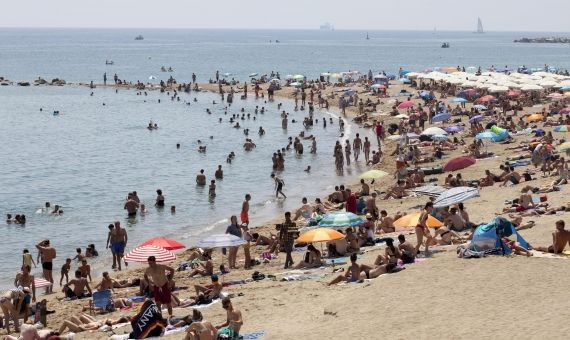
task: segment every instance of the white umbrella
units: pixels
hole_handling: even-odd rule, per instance
[[[445,191],[438,196],[434,203],[434,208],[446,207],[451,205],[460,203],[474,197],[479,196],[479,191],[477,188],[467,187],[456,187]]]
[[[545,88],[550,88],[556,86],[558,83],[554,81],[546,80],[542,82],[539,85]]]
[[[447,135],[447,132],[441,128],[437,127],[429,127],[422,132],[422,135],[434,136],[437,135]]]
[[[215,248],[221,248],[239,246],[245,244],[244,240],[236,236],[229,234],[215,234],[209,236],[204,239],[200,240],[197,245],[197,247],[210,249]]]
[[[541,86],[532,84],[528,84],[521,87],[522,92],[523,91],[539,91],[544,89]]]
[[[510,89],[509,88],[505,86],[501,86],[497,85],[496,86],[492,86],[487,90],[492,93],[501,93],[506,92]]]

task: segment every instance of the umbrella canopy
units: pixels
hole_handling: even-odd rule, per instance
[[[481,97],[476,100],[475,102],[478,103],[486,103],[491,102],[496,100],[495,96],[487,95],[482,97]]]
[[[475,138],[479,140],[487,139],[492,140],[494,140],[498,138],[498,135],[491,131],[483,131],[485,132],[478,133]]]
[[[567,142],[563,143],[557,147],[557,150],[561,151],[565,151],[570,150],[570,142]]]
[[[198,247],[203,248],[211,249],[212,248],[221,248],[239,246],[245,244],[244,240],[236,236],[229,234],[216,234],[208,236],[204,239],[200,240],[197,245]]]
[[[528,122],[531,122],[540,121],[544,119],[544,116],[541,114],[532,114],[528,116],[527,116],[525,120]]]
[[[183,244],[171,239],[163,237],[156,237],[148,240],[139,245],[140,246],[152,245],[157,246],[163,248],[167,250],[176,250],[185,248],[186,246]]]
[[[509,97],[517,97],[521,95],[521,92],[519,91],[509,91],[505,94]]]
[[[156,258],[156,262],[168,262],[172,261],[176,259],[176,255],[165,249],[157,246],[151,245],[147,245],[143,246],[140,246],[133,249],[126,254],[124,258],[125,262],[136,262],[143,263],[147,262],[149,256],[153,256]]]
[[[398,105],[398,109],[404,109],[409,108],[415,105],[414,102],[410,101],[405,101],[403,102]]]
[[[469,120],[470,123],[475,123],[480,121],[483,120],[484,116],[482,115],[478,115],[471,117]]]
[[[447,162],[445,165],[443,170],[447,172],[448,171],[454,171],[463,169],[468,167],[476,163],[476,159],[472,157],[464,156],[461,156],[454,158]]]
[[[292,79],[298,80],[302,80],[306,77],[303,75],[298,74],[293,76],[292,75]]]
[[[358,177],[361,179],[377,179],[385,176],[389,174],[388,173],[384,171],[380,170],[370,170],[363,173]]]
[[[467,100],[463,98],[457,97],[459,98],[454,98],[450,100],[450,102],[457,103],[463,103],[467,102]]]
[[[52,285],[52,283],[43,278],[39,277],[34,277],[34,282],[35,288],[39,288],[48,287]]]
[[[404,216],[393,222],[393,226],[401,228],[409,228],[414,227],[418,225],[421,212],[409,214]],[[435,228],[443,227],[443,223],[434,217],[429,214],[426,224],[428,227]]]
[[[444,130],[448,133],[457,133],[462,131],[465,129],[462,126],[458,125],[453,125],[446,127]]]
[[[553,131],[558,132],[569,132],[570,130],[570,125],[563,125],[559,126],[556,126],[553,130]]]
[[[425,135],[431,136],[436,135],[446,135],[447,133],[445,130],[438,127],[430,127],[426,129],[420,134]]]
[[[454,204],[457,204],[479,195],[479,191],[477,188],[467,187],[456,187],[448,190],[439,195],[434,202],[434,208],[438,208],[450,206]]]
[[[334,227],[332,228],[341,227],[352,227],[360,225],[364,223],[364,220],[355,214],[348,212],[336,212],[332,213],[329,213],[324,216],[318,224],[319,227]]]
[[[543,90],[543,87],[542,87],[538,85],[530,84],[526,84],[528,85],[524,85],[521,89],[523,91],[528,91],[526,92],[533,91],[538,91]]]
[[[333,229],[325,228],[317,228],[312,230],[311,230],[300,235],[300,237],[296,240],[297,242],[308,243],[327,242],[341,239],[345,237],[345,235]]]
[[[441,122],[449,120],[452,116],[450,113],[445,112],[436,115],[432,118],[432,122]]]

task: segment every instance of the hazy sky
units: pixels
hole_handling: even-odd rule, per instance
[[[482,18],[486,31],[569,31],[570,0],[543,0],[539,1],[521,0],[365,0],[205,0],[22,0],[15,1],[0,0],[2,4],[0,12],[0,27],[67,27],[160,28],[274,28],[279,29],[316,28],[324,22],[332,22],[337,29],[397,29],[430,30],[436,27],[440,30],[475,30],[478,15]]]

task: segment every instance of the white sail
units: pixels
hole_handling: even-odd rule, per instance
[[[478,18],[477,31],[477,33],[484,33],[482,22],[480,18]]]

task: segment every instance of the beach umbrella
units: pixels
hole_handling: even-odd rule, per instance
[[[437,135],[446,135],[447,133],[446,131],[441,128],[437,127],[429,127],[422,132],[421,135],[426,135],[430,136]]]
[[[463,103],[467,102],[467,100],[463,98],[457,97],[459,98],[454,98],[450,100],[450,102],[457,103]]]
[[[401,78],[398,80],[402,83],[407,84],[411,83],[410,79],[406,78]]]
[[[244,240],[236,236],[229,234],[215,234],[207,237],[199,241],[197,244],[198,247],[208,249],[219,248],[234,247],[239,246],[245,244]]]
[[[342,227],[352,227],[360,225],[364,223],[364,220],[357,215],[353,213],[347,212],[331,212],[333,213],[328,213],[319,221],[318,226],[321,227],[331,227],[335,228]]]
[[[373,78],[374,79],[387,79],[387,77],[385,75],[381,74],[376,74],[378,75],[374,75]]]
[[[396,227],[403,228],[411,228],[416,227],[419,223],[419,219],[421,215],[421,211],[416,213],[412,213],[399,218],[392,224]],[[438,228],[443,226],[443,223],[436,218],[430,215],[429,214],[426,223],[427,226],[433,228]]]
[[[483,131],[485,132],[478,133],[475,138],[479,140],[487,139],[492,140],[494,140],[498,138],[499,136],[495,133],[491,131]]]
[[[345,237],[345,235],[333,229],[325,228],[317,228],[312,230],[311,230],[302,234],[298,237],[296,241],[300,243],[312,243],[325,242],[339,240]]]
[[[371,85],[371,88],[381,89],[385,89],[386,87],[385,85],[379,84],[375,84]]]
[[[458,125],[453,125],[446,127],[444,130],[448,133],[457,133],[462,131],[465,129],[462,126]]]
[[[533,91],[539,91],[544,89],[541,86],[533,84],[527,84],[522,87],[521,86],[521,90],[526,92]]]
[[[565,85],[560,88],[560,89],[564,91],[569,91],[570,89],[570,85]]]
[[[156,237],[148,240],[139,245],[140,246],[152,245],[157,246],[163,248],[167,250],[176,250],[185,248],[186,246],[183,244],[174,240],[164,237]]]
[[[562,94],[558,93],[553,93],[547,96],[549,97],[549,98],[553,100],[561,100],[566,99],[566,96]]]
[[[424,91],[420,92],[419,96],[424,99],[429,99],[430,97],[430,92],[428,91]]]
[[[389,174],[388,173],[384,171],[380,170],[370,170],[363,173],[358,177],[361,179],[377,179],[385,176]]]
[[[343,94],[343,96],[348,97],[352,96],[357,93],[355,92],[357,91],[352,90],[348,89],[350,90],[346,90]]]
[[[435,135],[431,136],[432,140],[439,141],[444,141],[448,140],[448,138],[447,134],[443,135],[441,134],[437,134],[439,135]]]
[[[521,95],[521,92],[519,91],[509,91],[505,94],[509,97],[517,97]]]
[[[570,142],[567,142],[563,143],[557,147],[557,150],[561,151],[565,151],[570,150]]]
[[[479,196],[479,191],[477,188],[467,187],[456,187],[445,191],[438,196],[434,202],[434,208],[440,208],[449,206],[463,202],[469,199],[474,197]]]
[[[482,97],[481,97],[476,100],[475,102],[478,103],[486,103],[491,102],[496,100],[495,96],[487,95]]]
[[[488,89],[490,93],[503,93],[508,91],[509,89],[509,88],[505,86],[501,86],[497,85],[498,86],[493,86]]]
[[[470,123],[474,123],[482,121],[484,118],[484,116],[482,115],[478,115],[471,117],[469,120]]]
[[[319,75],[323,76],[327,77],[325,76],[330,76],[330,73],[326,72],[324,72]]]
[[[298,82],[293,82],[289,84],[291,85],[289,86],[298,87],[302,86],[302,83]]]
[[[544,118],[545,117],[541,114],[532,114],[528,116],[524,119],[528,122],[542,121]]]
[[[52,285],[52,283],[41,277],[34,277],[34,282],[35,288],[39,288],[48,287]]]
[[[292,79],[299,80],[304,80],[305,78],[305,76],[304,75],[296,74],[298,75],[294,75],[292,78]]]
[[[553,131],[558,132],[569,132],[570,130],[570,125],[563,125],[559,126],[556,126],[553,130]]]
[[[476,159],[472,157],[464,156],[460,156],[452,159],[446,163],[443,169],[443,170],[447,172],[460,170],[468,167],[476,163]]]
[[[403,102],[398,105],[398,109],[404,109],[409,108],[415,105],[414,102],[410,101],[405,101]]]
[[[168,262],[172,261],[176,259],[176,255],[169,251],[161,247],[156,246],[152,245],[145,245],[143,246],[139,246],[133,249],[126,254],[124,258],[124,262],[131,262],[146,263],[149,256],[155,256],[157,262]]]
[[[487,110],[487,107],[483,105],[474,105],[473,108],[480,110]]]
[[[444,112],[436,115],[432,118],[432,122],[441,122],[449,120],[452,116],[450,113]]]

